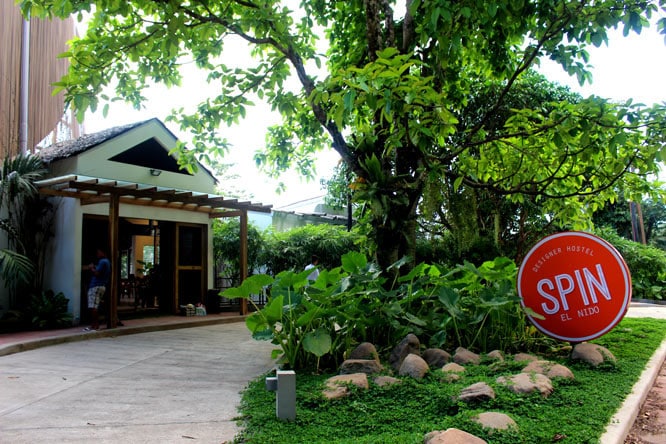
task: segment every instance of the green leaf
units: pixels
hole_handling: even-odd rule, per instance
[[[524,308],[523,306],[523,311],[529,316],[539,320],[545,320],[546,318],[542,315],[539,313],[535,312],[532,308],[525,306]]]
[[[428,326],[428,322],[419,318],[416,316],[410,313],[405,313],[404,315],[405,319],[411,323],[412,324],[422,327],[426,327]]]
[[[266,305],[259,311],[260,315],[264,316],[267,322],[271,324],[277,322],[279,322],[282,318],[283,311],[284,297],[281,295],[276,297],[271,297]]]
[[[367,265],[367,259],[364,254],[356,252],[350,252],[342,256],[341,261],[343,270],[349,273],[358,273],[362,271]]]
[[[265,318],[261,316],[257,311],[248,316],[245,321],[247,327],[253,335],[257,332],[267,329],[269,329],[268,325],[265,321]]]
[[[244,298],[248,298],[249,296],[245,290],[241,287],[230,287],[222,292],[221,295],[222,296],[229,299]]]
[[[308,352],[320,357],[331,351],[332,342],[331,337],[326,329],[319,328],[314,331],[306,333],[303,339],[303,348]]]
[[[258,294],[262,292],[264,288],[272,284],[274,280],[271,276],[264,274],[259,274],[253,275],[245,279],[241,285],[242,291],[247,296],[254,294]]]

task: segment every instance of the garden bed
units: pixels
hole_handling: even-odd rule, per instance
[[[240,443],[422,443],[424,435],[431,431],[456,427],[481,437],[489,443],[542,443],[547,442],[580,443],[596,443],[641,374],[646,364],[666,336],[666,320],[626,318],[609,334],[593,341],[608,348],[617,358],[617,365],[592,368],[585,364],[569,362],[566,352],[555,351],[544,358],[566,364],[575,374],[575,381],[555,380],[555,391],[547,399],[537,395],[516,395],[496,385],[496,378],[519,371],[522,365],[509,359],[502,365],[494,365],[489,362],[471,368],[460,382],[442,383],[442,373],[437,370],[431,371],[423,380],[403,379],[402,383],[386,388],[372,385],[368,391],[354,390],[348,398],[328,402],[321,394],[325,380],[332,375],[311,375],[299,373],[297,379],[297,417],[295,422],[282,422],[275,417],[275,394],[265,390],[263,378],[256,380],[244,392],[240,419],[244,432],[236,441]],[[508,415],[518,423],[518,431],[489,433],[472,420],[473,416],[484,411],[499,411]],[[500,395],[495,399],[471,405],[454,400],[463,387],[482,380],[495,387]]]

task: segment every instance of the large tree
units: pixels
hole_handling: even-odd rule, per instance
[[[590,81],[587,46],[605,44],[609,28],[622,26],[626,34],[641,31],[655,12],[664,13],[665,0],[504,0],[490,3],[473,0],[409,0],[399,3],[389,0],[308,1],[244,0],[20,0],[24,13],[43,16],[92,12],[86,35],[72,42],[69,73],[58,84],[79,114],[98,105],[104,89],[113,84],[116,96],[141,106],[143,89],[148,82],[180,83],[179,64],[190,60],[209,72],[210,97],[191,114],[177,114],[181,124],[195,135],[188,157],[223,145],[221,123],[232,124],[244,116],[253,99],[265,100],[284,117],[281,125],[270,129],[265,147],[256,160],[278,172],[295,165],[307,174],[318,150],[331,145],[355,173],[361,196],[371,207],[373,235],[380,264],[387,265],[413,251],[417,206],[430,176],[445,176],[455,187],[488,189],[517,201],[534,198],[563,225],[587,221],[589,211],[614,198],[618,188],[628,197],[655,190],[648,182],[648,174],[655,172],[666,134],[664,105],[647,108],[629,103],[618,105],[599,98],[514,109],[500,132],[487,130],[520,77],[543,58],[550,58],[581,82]],[[473,124],[460,131],[457,119],[475,88],[486,81],[501,85],[500,91]],[[256,63],[239,65],[233,52],[246,46]]]

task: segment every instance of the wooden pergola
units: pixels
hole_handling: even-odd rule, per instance
[[[248,276],[247,263],[247,235],[248,211],[270,213],[273,206],[227,198],[222,196],[122,181],[75,175],[68,175],[34,182],[40,194],[78,199],[82,205],[109,203],[109,259],[113,270],[117,270],[119,265],[119,216],[120,204],[168,208],[188,211],[208,213],[209,218],[240,217],[240,250],[241,282]],[[117,301],[115,297],[109,298],[110,312],[108,327],[114,329],[117,325]],[[112,273],[109,285],[109,294],[113,295],[117,294],[120,282],[118,273]],[[241,300],[241,314],[245,315],[248,311],[246,300]]]

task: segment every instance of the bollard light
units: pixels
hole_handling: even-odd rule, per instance
[[[265,381],[266,390],[276,392],[276,414],[279,419],[293,421],[296,416],[296,383],[295,372],[292,370],[283,371],[277,369],[275,377],[267,377]]]

